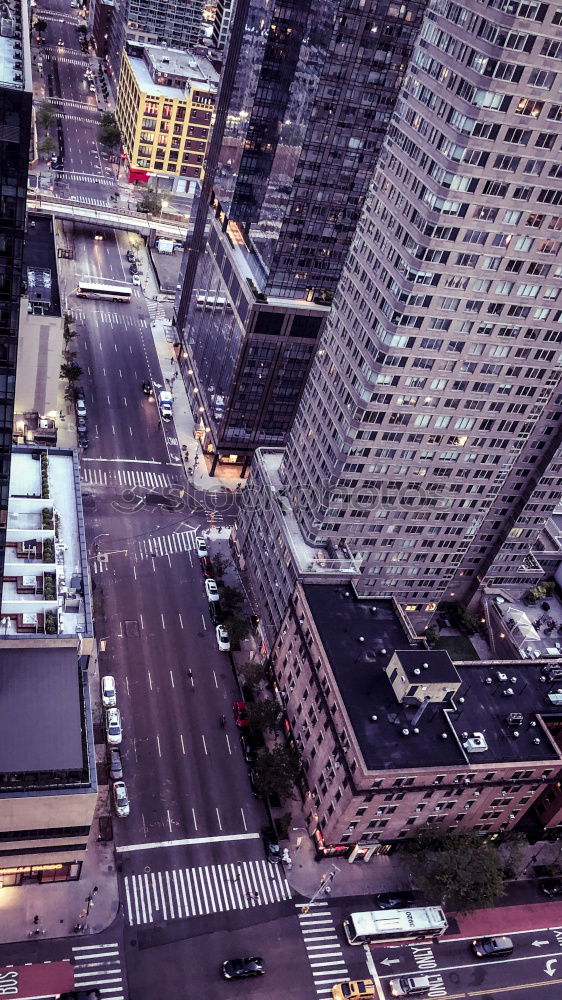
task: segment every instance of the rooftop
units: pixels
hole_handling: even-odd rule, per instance
[[[23,91],[31,89],[31,74],[29,50],[29,18],[27,5],[24,0],[2,0],[0,7],[1,30],[0,35],[0,86]]]
[[[28,287],[28,298],[32,301],[42,300],[44,304],[50,301],[50,308],[44,310],[54,316],[61,316],[60,292],[58,287],[56,253],[53,230],[54,216],[40,215],[36,213],[28,213],[27,233],[24,245],[24,271],[27,275]],[[34,292],[38,290],[41,294],[39,300]]]
[[[79,479],[79,471],[75,453],[59,449],[43,449],[39,447],[13,447],[11,464],[4,576],[1,598],[2,627],[0,636],[39,634],[46,632],[47,619],[54,615],[55,629],[48,634],[77,635],[92,635],[92,628],[87,553]],[[44,465],[42,455],[48,458]]]
[[[471,768],[509,762],[558,761],[562,756],[547,729],[548,722],[559,724],[560,716],[548,699],[548,694],[562,686],[560,680],[544,681],[544,664],[521,661],[458,663],[449,671],[457,673],[460,679],[459,691],[444,703],[427,703],[420,713],[420,702],[399,702],[384,669],[394,652],[405,652],[404,661],[415,669],[414,659],[428,663],[428,674],[439,677],[447,668],[448,653],[425,649],[409,642],[391,600],[358,599],[349,586],[310,583],[304,585],[304,592],[367,767],[373,770],[412,768],[418,766]],[[467,749],[465,745],[474,734],[483,734],[476,751]],[[506,723],[507,715],[520,712],[524,720],[516,727]]]
[[[81,680],[75,648],[3,648],[0,663],[0,774],[63,771],[83,771],[86,764],[84,757],[80,695]]]
[[[491,605],[500,622],[501,627],[524,658],[535,659],[550,657],[562,657],[562,603],[556,594],[552,594],[543,600],[539,600],[535,605],[528,605],[524,601],[510,598],[509,600],[497,596],[492,598]]]
[[[262,448],[256,452],[256,462],[261,466],[266,478],[266,488],[269,492],[268,506],[275,516],[282,518],[283,532],[284,538],[291,548],[299,574],[306,576],[336,574],[352,578],[358,575],[359,569],[352,556],[341,550],[331,554],[325,548],[312,546],[305,540],[292,507],[286,494],[286,488],[280,477],[279,472],[284,455],[284,449]]]
[[[156,46],[145,46],[143,50],[144,56],[126,54],[140,91],[153,97],[160,97],[179,100],[186,100],[186,90],[195,88],[215,93],[218,85],[219,77],[216,71],[208,60],[191,52],[160,48]],[[185,81],[179,86],[157,81],[159,77],[163,79],[174,76]]]

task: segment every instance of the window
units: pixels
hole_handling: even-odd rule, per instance
[[[512,127],[506,130],[505,141],[509,143],[523,145],[527,145],[531,137],[531,131]]]
[[[532,70],[529,79],[529,84],[535,87],[550,90],[554,84],[555,76],[555,72],[553,72],[537,68]]]
[[[540,132],[537,137],[535,141],[535,146],[541,148],[545,148],[551,150],[555,143],[556,137],[556,133],[552,131],[548,132]]]
[[[515,113],[527,116],[530,116],[536,119],[540,116],[544,106],[544,102],[526,98],[521,98],[515,110]]]
[[[562,59],[562,41],[560,41],[545,39],[539,54],[551,58]]]

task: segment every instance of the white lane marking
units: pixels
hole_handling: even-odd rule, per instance
[[[222,825],[219,811],[217,806],[216,809],[217,818],[220,830],[222,831]]]
[[[169,671],[171,683],[172,688],[174,688],[175,687],[173,675],[172,670]]]
[[[183,755],[187,755],[186,754],[184,743],[183,736],[180,732],[180,739],[182,750]]]
[[[161,748],[160,743],[159,736],[157,733],[156,738],[157,742],[158,750],[159,757],[162,757]]]
[[[241,812],[244,829],[247,830],[247,825],[243,808],[241,806]]]
[[[148,678],[149,682],[150,689],[152,692],[152,683],[150,671],[147,671]]]

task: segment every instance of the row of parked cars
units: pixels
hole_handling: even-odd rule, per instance
[[[213,576],[213,568],[205,540],[200,537],[196,537],[196,545],[204,580],[205,593],[209,604],[209,614],[215,629],[216,640],[219,651],[224,652],[230,652],[230,638],[227,630],[222,623],[222,612],[220,604],[220,596],[217,584]]]
[[[121,715],[117,705],[117,701],[115,679],[110,675],[104,675],[101,680],[101,686],[102,704],[105,710],[106,731],[108,748],[109,770],[112,786],[113,801],[116,815],[121,818],[125,818],[129,815],[130,807],[126,785],[123,779],[123,771],[121,757],[119,748],[122,742],[122,726]]]
[[[126,258],[129,264],[129,271],[131,275],[133,285],[141,285],[141,280],[139,266],[140,260],[132,249],[129,249],[126,254]]]
[[[85,393],[83,387],[79,386],[76,389],[75,407],[76,413],[76,424],[77,428],[78,442],[81,448],[88,449],[89,445],[87,419],[87,410],[85,402]]]

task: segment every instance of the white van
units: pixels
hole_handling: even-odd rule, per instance
[[[402,997],[403,996],[422,996],[427,994],[430,988],[430,983],[428,977],[424,976],[404,976],[389,981],[390,992],[392,996]]]

